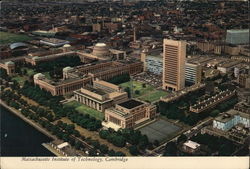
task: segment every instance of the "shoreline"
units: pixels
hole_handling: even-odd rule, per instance
[[[17,110],[9,106],[0,99],[0,105],[4,107],[11,112],[21,119],[27,123],[31,126],[33,127],[37,130],[51,139],[55,140],[57,139],[56,136],[52,135],[51,133],[47,131],[37,124],[23,115]]]

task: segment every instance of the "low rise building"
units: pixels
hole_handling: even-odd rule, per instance
[[[234,97],[236,93],[235,91],[231,91],[227,89],[228,90],[222,91],[219,93],[205,100],[201,101],[198,102],[198,103],[191,106],[190,107],[190,111],[192,112],[199,113],[204,112],[204,111],[214,107],[220,103],[229,99],[233,97],[233,95]]]
[[[40,40],[40,43],[43,44],[53,47],[60,47],[66,44],[68,44],[71,42],[67,41],[54,38],[44,38]]]
[[[226,131],[230,130],[231,128],[238,124],[242,124],[247,128],[249,128],[250,126],[250,118],[249,113],[245,113],[237,110],[232,109],[230,110],[224,114],[217,117],[213,120],[213,128],[221,130]]]
[[[117,130],[117,129],[122,128],[132,128],[139,125],[143,122],[147,120],[152,119],[156,116],[156,106],[143,101],[138,100],[134,99],[130,99],[130,100],[115,105],[115,107],[112,107],[105,110],[105,120],[102,124],[107,127],[111,127]]]
[[[103,81],[99,80],[95,80],[94,82],[93,80],[93,86],[88,85],[81,88],[80,90],[74,91],[74,98],[75,100],[88,106],[99,111],[103,112],[108,108],[116,104],[118,104],[128,100],[128,97],[127,92],[122,91],[119,87],[110,83]]]
[[[184,151],[190,153],[194,153],[198,151],[199,149],[200,151],[200,147],[201,145],[193,141],[190,140],[186,141],[184,144],[183,142],[183,147],[182,147]]]

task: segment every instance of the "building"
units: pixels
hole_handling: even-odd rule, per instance
[[[250,88],[250,74],[245,73],[245,75],[243,72],[241,75],[240,73],[237,79],[238,84],[242,87],[245,88]]]
[[[227,30],[226,41],[227,43],[236,45],[241,44],[249,44],[249,29],[240,29],[242,30],[238,29],[239,30],[235,29],[237,30]]]
[[[201,65],[197,64],[190,63],[186,62],[185,65],[185,81],[190,84],[194,84],[201,83],[202,70]]]
[[[66,44],[69,44],[69,41],[62,40],[54,38],[42,38],[44,39],[40,40],[40,43],[43,44],[53,47],[60,47]]]
[[[164,39],[163,50],[163,89],[168,89],[176,91],[179,90],[183,89],[185,86],[185,69],[186,49],[186,42],[182,41],[179,41]]]
[[[49,92],[54,96],[57,95],[63,95],[72,94],[73,92],[74,91],[79,89],[87,84],[91,82],[92,78],[89,76],[84,77],[86,78],[74,77],[76,78],[63,79],[56,81],[50,80],[45,77],[46,76],[41,73],[38,73],[33,76],[34,82],[34,84],[45,90]]]
[[[102,25],[99,23],[95,23],[97,24],[92,24],[92,31],[95,32],[101,32],[102,28]]]
[[[88,85],[81,88],[80,90],[74,91],[74,98],[75,100],[88,106],[99,111],[104,112],[106,108],[108,108],[116,104],[118,104],[128,100],[128,97],[127,92],[122,91],[120,87],[110,83],[100,80],[96,80],[94,81],[93,82],[93,86]]]
[[[194,153],[198,151],[199,149],[200,151],[200,144],[197,143],[190,140],[189,140],[185,142],[182,147],[184,151],[190,153]]]
[[[221,130],[226,131],[230,130],[231,128],[238,124],[242,124],[247,128],[249,128],[250,126],[250,118],[249,113],[245,113],[237,110],[232,109],[230,110],[224,114],[217,117],[213,120],[213,128]]]
[[[10,76],[15,74],[15,63],[11,61],[7,61],[9,62],[1,63],[0,64],[0,68],[1,68],[5,69],[8,75],[10,75]]]
[[[105,110],[105,120],[103,123],[104,126],[113,128],[117,130],[120,128],[133,128],[148,120],[153,119],[156,115],[156,106],[154,105],[149,104],[149,103],[134,99],[130,99],[130,100],[115,105],[115,107],[112,107]]]
[[[226,73],[233,72],[234,68],[242,62],[243,61],[235,60],[236,61],[229,60],[229,61],[221,63],[217,65],[217,70],[218,70],[223,73]]]
[[[163,60],[161,55],[160,54],[158,55],[152,55],[148,54],[145,50],[141,53],[141,60],[144,64],[144,71],[146,71],[157,75],[161,75],[163,70]]]
[[[227,89],[228,90],[222,91],[219,93],[209,98],[198,102],[198,103],[191,106],[190,107],[190,111],[192,112],[199,113],[204,112],[204,111],[214,107],[220,103],[229,99],[233,97],[233,95],[234,97],[236,93],[235,91],[231,91]]]
[[[106,80],[110,79],[116,76],[122,75],[123,74],[127,74],[131,75],[142,72],[143,67],[142,66],[142,62],[134,61],[130,61],[126,60],[128,61],[119,61],[121,62],[113,61],[108,61],[96,63],[88,64],[71,68],[72,67],[67,67],[63,69],[63,79],[59,79],[56,81],[50,80],[48,79],[42,74],[41,73],[34,75],[34,83],[47,91],[48,91],[53,95],[61,95],[72,94],[74,90],[78,90],[90,83],[97,78],[99,79]]]

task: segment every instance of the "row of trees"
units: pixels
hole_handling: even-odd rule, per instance
[[[124,83],[130,81],[130,76],[127,72],[126,74],[122,74],[114,77],[108,80],[108,82],[115,84],[119,84]]]
[[[71,146],[73,146],[77,149],[84,150],[85,146],[82,142],[76,139],[77,138],[84,140],[90,145],[94,146],[93,147],[89,152],[90,157],[91,156],[102,155],[108,154],[110,156],[125,156],[125,154],[121,152],[115,152],[113,149],[109,150],[108,146],[103,144],[101,144],[97,141],[90,138],[85,139],[85,137],[80,135],[79,131],[75,129],[75,125],[74,124],[70,124],[64,123],[63,122],[59,120],[56,124],[51,123],[50,121],[42,117],[47,117],[47,113],[45,109],[41,107],[31,106],[17,94],[13,91],[9,90],[6,90],[1,93],[1,97],[6,103],[8,105],[15,108],[16,110],[20,109],[22,114],[26,117],[38,123],[44,128],[60,139],[69,142]],[[87,114],[85,118],[90,118]],[[92,122],[96,119],[91,118]],[[82,118],[76,117],[80,119]],[[99,126],[100,128],[100,123]]]
[[[73,110],[69,112],[68,115],[67,115],[70,120],[75,123],[82,127],[87,129],[91,131],[96,131],[102,127],[101,121],[96,119],[96,118],[88,116],[90,115],[88,114],[83,114],[76,112],[78,111]]]
[[[145,151],[146,148],[150,148],[151,149],[153,148],[153,144],[149,142],[148,138],[146,135],[142,135],[140,131],[131,129],[121,129],[117,131],[112,130],[114,129],[109,128],[108,130],[101,130],[99,133],[100,137],[104,139],[106,139],[111,143],[115,145],[115,146],[122,147],[126,146],[127,143],[131,145],[129,148],[131,154],[133,155],[137,155],[141,152],[139,151]]]

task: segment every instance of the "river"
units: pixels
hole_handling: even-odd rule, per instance
[[[54,155],[40,144],[52,141],[45,135],[38,131],[8,110],[2,106],[0,106],[1,112],[0,110],[1,127],[1,131],[0,129],[1,135],[1,156],[54,156]]]

